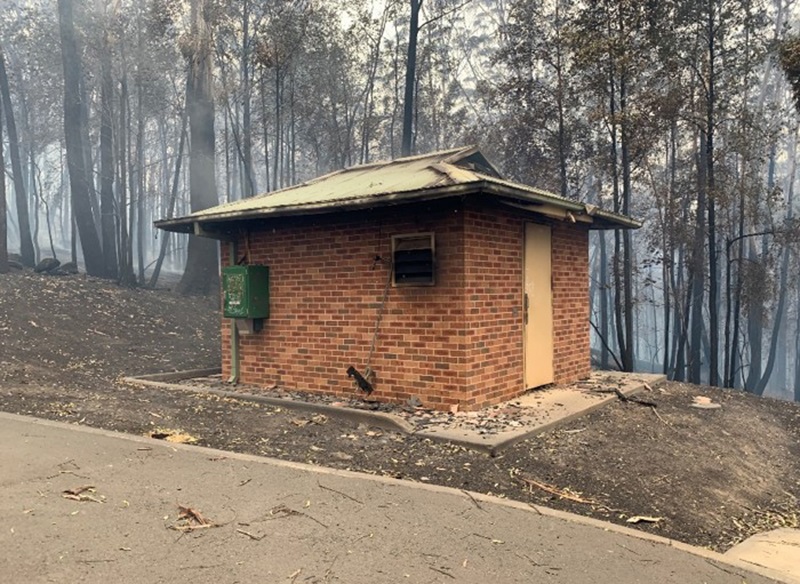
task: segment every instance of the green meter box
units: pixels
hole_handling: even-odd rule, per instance
[[[257,265],[225,266],[222,271],[223,303],[223,317],[228,318],[255,319],[269,318],[269,267]]]

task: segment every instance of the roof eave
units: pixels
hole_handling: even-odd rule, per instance
[[[305,215],[318,215],[393,206],[410,202],[423,202],[476,193],[484,189],[484,180],[469,183],[398,193],[380,197],[370,196],[313,204],[306,204],[280,207],[271,209],[253,209],[235,212],[185,216],[180,218],[170,219],[153,222],[157,228],[167,231],[182,233],[195,233],[198,225],[230,223],[242,220],[247,220]]]
[[[550,195],[543,191],[536,191],[519,189],[509,186],[488,181],[484,190],[500,196],[510,198],[525,202],[546,205],[550,205],[569,212],[584,220],[588,219],[589,228],[597,230],[612,229],[638,229],[643,226],[641,222],[626,216],[598,209],[597,207],[580,202],[568,200],[556,195]],[[530,211],[537,212],[535,208]]]
[[[304,215],[317,215],[385,207],[412,202],[422,202],[484,192],[526,203],[551,206],[568,212],[582,221],[588,223],[590,229],[639,229],[643,224],[632,218],[599,209],[591,205],[567,199],[541,191],[525,190],[487,180],[403,192],[379,197],[372,196],[356,197],[350,199],[313,204],[292,205],[270,209],[253,209],[233,212],[186,216],[181,218],[156,221],[155,227],[168,231],[220,238],[215,236],[215,230],[205,227],[209,224],[224,224],[238,221]],[[535,208],[529,208],[530,212],[540,212]]]

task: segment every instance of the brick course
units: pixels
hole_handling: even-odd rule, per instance
[[[240,335],[240,382],[331,394],[352,394],[356,390],[344,372],[351,364],[364,373],[379,309],[389,273],[389,262],[375,262],[376,255],[387,260],[391,257],[391,235],[434,231],[436,240],[436,286],[427,287],[390,287],[371,368],[376,372],[374,398],[401,402],[416,394],[426,406],[444,410],[457,403],[462,410],[475,409],[514,397],[523,391],[522,258],[525,219],[502,209],[481,208],[476,202],[457,200],[421,206],[249,223],[250,234],[237,239],[238,257],[249,254],[246,263],[270,265],[271,314],[262,331],[253,335]],[[571,381],[589,374],[588,287],[588,231],[579,225],[553,222],[553,285],[556,382]],[[231,370],[229,321],[223,318],[223,376],[228,376]],[[230,264],[227,245],[222,245],[222,265]]]

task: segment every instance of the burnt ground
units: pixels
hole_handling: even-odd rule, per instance
[[[0,276],[0,410],[137,434],[159,430],[183,431],[210,447],[432,483],[521,500],[628,525],[653,533],[721,551],[754,533],[782,526],[797,526],[800,519],[800,406],[740,393],[671,382],[643,396],[658,405],[657,409],[620,401],[562,427],[517,444],[493,458],[459,447],[346,422],[228,398],[123,385],[116,380],[121,376],[219,365],[218,309],[216,300],[178,297],[167,291],[130,290],[83,276],[50,276],[16,272]],[[719,410],[700,410],[689,406],[698,394],[723,404]],[[633,516],[660,518],[655,522],[625,523]]]

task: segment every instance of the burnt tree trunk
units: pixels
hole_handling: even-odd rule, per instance
[[[697,159],[696,167],[698,172],[698,184],[697,201],[691,262],[689,267],[692,281],[691,298],[691,314],[689,338],[688,381],[695,384],[701,383],[702,361],[702,349],[703,311],[705,292],[705,220],[707,209],[707,194],[706,163],[705,158],[707,154],[706,139],[705,134],[701,133],[698,151],[696,155]]]
[[[419,14],[423,0],[411,0],[411,10],[409,32],[409,40],[407,50],[407,55],[405,85],[403,119],[402,148],[402,155],[407,156],[411,155],[412,145],[414,104],[416,72],[416,63],[417,41],[419,30]]]
[[[208,19],[211,8],[209,0],[194,0],[192,4],[192,36],[194,43],[189,65],[191,81],[187,97],[190,131],[190,159],[189,166],[191,211],[195,212],[216,205],[218,201],[215,183],[215,160],[214,107],[212,96],[212,61],[213,49]],[[179,294],[209,294],[217,290],[219,281],[218,268],[217,245],[215,241],[190,235],[186,268],[176,290]]]
[[[64,120],[67,162],[69,173],[72,205],[83,254],[87,274],[101,277],[105,276],[103,256],[98,235],[96,230],[91,207],[89,177],[85,162],[81,123],[82,118],[80,88],[81,63],[74,31],[72,0],[59,0],[58,5],[64,76]]]
[[[5,168],[3,144],[3,119],[2,121],[3,111],[2,100],[0,100],[0,274],[8,272],[7,228],[6,205],[5,172]]]
[[[31,232],[29,213],[29,207],[24,184],[18,137],[12,106],[10,94],[10,88],[5,66],[5,60],[2,46],[0,46],[0,89],[8,132],[9,148],[12,171],[20,240],[20,253],[23,265],[31,267],[35,264],[35,255]]]
[[[111,58],[108,40],[108,32],[104,42],[105,49],[101,54],[101,120],[100,143],[101,178],[100,202],[101,210],[101,233],[105,275],[111,279],[117,279],[118,273],[115,220],[115,205],[113,187],[114,183],[115,167],[113,147],[113,83],[111,71]]]
[[[120,87],[120,107],[118,141],[119,179],[118,183],[119,197],[119,282],[124,285],[131,286],[135,284],[135,279],[132,266],[132,249],[130,236],[128,228],[128,217],[129,201],[133,195],[128,193],[129,143],[128,118],[128,100],[127,75],[123,71]]]

